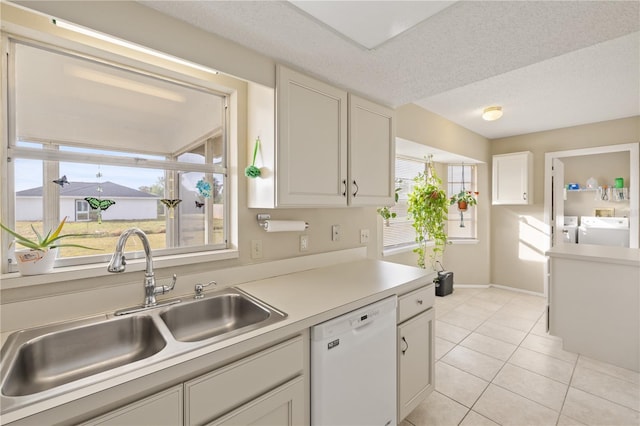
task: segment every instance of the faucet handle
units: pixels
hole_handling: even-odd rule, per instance
[[[205,284],[196,284],[195,287],[195,293],[194,298],[196,299],[200,299],[204,297],[204,287],[207,287],[213,284],[213,285],[217,285],[217,281],[210,281],[209,283]]]
[[[165,285],[157,287],[154,290],[154,294],[164,294],[168,292],[173,290],[175,286],[177,278],[177,274],[173,274],[171,285]]]

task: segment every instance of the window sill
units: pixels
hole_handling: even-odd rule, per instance
[[[387,256],[391,256],[399,254],[408,252],[412,252],[419,245],[415,244],[411,244],[400,247],[394,248],[384,249],[382,255],[383,257]],[[479,243],[479,239],[449,239],[446,244],[453,245],[474,245]],[[434,243],[432,241],[428,241],[426,247],[433,247]]]
[[[479,239],[450,239],[449,241],[448,239],[448,244],[455,245],[474,245],[479,243]]]
[[[0,289],[4,290],[28,286],[32,286],[81,279],[94,278],[98,276],[105,276],[110,274],[107,270],[107,263],[64,267],[55,268],[50,274],[28,276],[21,276],[18,272],[0,275],[1,284]],[[155,269],[168,268],[178,266],[231,259],[235,259],[239,257],[238,251],[230,249],[196,253],[188,253],[176,255],[165,256],[154,258],[153,265]],[[127,260],[127,272],[144,271],[146,262],[144,258]]]

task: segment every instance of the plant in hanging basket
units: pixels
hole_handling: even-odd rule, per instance
[[[376,210],[379,215],[384,219],[386,227],[390,225],[389,220],[392,218],[396,218],[397,214],[396,213],[391,211],[389,206],[385,206],[381,207],[376,209]],[[396,188],[395,191],[394,197],[395,203],[397,203],[399,199],[399,191],[403,188]]]
[[[435,244],[429,256],[433,270],[439,258],[444,252],[447,240],[445,228],[448,212],[448,202],[445,191],[441,187],[442,183],[429,161],[426,173],[421,173],[414,179],[415,184],[412,192],[408,194],[408,213],[413,221],[413,226],[416,232],[416,240],[418,247],[414,250],[418,255],[418,266],[425,268],[425,257],[427,250],[427,242],[431,239]]]
[[[449,205],[458,204],[458,209],[463,211],[467,209],[469,206],[473,206],[477,204],[477,200],[475,197],[479,194],[476,192],[462,190],[458,193],[454,195],[449,198]]]

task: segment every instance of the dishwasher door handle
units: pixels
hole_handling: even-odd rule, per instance
[[[405,354],[409,347],[408,343],[405,338],[404,335],[401,339],[403,343],[407,346],[401,350],[402,354],[402,355],[406,355]]]

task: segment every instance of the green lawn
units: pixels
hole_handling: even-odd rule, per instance
[[[103,221],[101,225],[94,221],[86,222],[66,222],[62,234],[87,234],[86,236],[64,238],[62,242],[68,244],[78,244],[90,247],[98,250],[90,250],[72,247],[61,248],[57,257],[69,257],[102,254],[111,254],[114,250],[119,236],[126,230],[132,227],[140,228],[147,235],[152,249],[161,249],[166,247],[166,223],[164,217],[156,220],[129,220]],[[31,224],[41,233],[41,222],[34,222],[22,221],[16,223],[16,231],[23,236],[36,239],[31,228]],[[143,249],[141,242],[138,238],[129,238],[126,251],[138,251]],[[190,239],[189,245],[203,244],[202,233],[195,228],[193,232],[185,231],[186,234],[199,236]],[[221,240],[223,234],[221,228],[215,227],[215,238]],[[221,227],[221,223],[216,223],[214,224]]]

